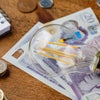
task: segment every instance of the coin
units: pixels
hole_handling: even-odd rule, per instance
[[[33,12],[31,11],[35,10],[36,6],[37,8],[37,4],[36,0],[19,0],[17,6],[19,10],[20,11],[25,13],[29,12]]]
[[[4,96],[4,94],[2,90],[0,88],[0,100],[3,100]]]
[[[53,0],[40,0],[39,5],[41,6],[39,7],[46,8],[51,8],[53,5]]]
[[[7,63],[2,60],[0,60],[0,77],[1,77],[6,73],[7,69]]]
[[[0,100],[7,100],[6,96],[4,94],[3,90],[0,89]]]
[[[100,8],[100,0],[97,0],[97,4]]]

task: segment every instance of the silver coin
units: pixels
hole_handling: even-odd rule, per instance
[[[54,3],[53,4],[53,0],[40,0],[39,5],[41,6],[39,7],[46,8],[51,8],[52,7]]]
[[[0,88],[0,100],[3,100],[4,96],[4,94],[2,90]]]
[[[4,93],[2,89],[0,89],[0,100],[7,100],[6,95],[5,97]]]
[[[97,0],[97,4],[100,8],[100,0]]]
[[[2,76],[6,73],[7,69],[7,63],[2,60],[0,60],[0,76]]]

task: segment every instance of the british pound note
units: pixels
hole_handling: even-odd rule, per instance
[[[73,83],[79,80],[75,77],[77,74],[81,74],[79,75],[79,79],[84,79],[84,78],[80,76],[84,74],[76,73],[73,73],[68,76],[64,76],[64,75],[57,78],[55,78],[51,77],[51,78],[44,75],[43,75],[35,70],[31,65],[29,61],[24,58],[28,58],[28,54],[27,56],[26,51],[25,52],[23,51],[27,49],[25,49],[28,42],[31,38],[34,32],[39,29],[38,25],[37,25],[34,27],[28,32],[30,34],[26,34],[23,39],[22,39],[8,52],[2,57],[6,60],[10,62],[27,73],[38,79],[44,83],[48,85],[61,93],[73,99],[74,100],[76,100],[76,96],[77,96],[77,100],[81,100],[81,97],[86,94],[82,92],[84,91],[80,89],[83,87],[78,87],[79,84]],[[86,8],[88,9],[85,9],[75,13],[68,16],[63,17],[48,23],[45,24],[50,24],[55,23],[53,24],[58,24],[58,23],[67,27],[72,30],[73,33],[75,33],[74,37],[73,37],[69,40],[64,42],[71,44],[86,43],[88,39],[89,39],[95,36],[95,34],[99,33],[100,31],[98,27],[99,27],[99,22],[96,17],[94,13],[91,8]],[[17,59],[14,57],[13,56],[14,52],[18,50],[23,52],[23,54]],[[66,37],[70,35],[62,34],[62,38],[68,38]],[[36,62],[35,64],[38,66],[38,65]],[[55,68],[54,71],[55,72],[56,72]],[[87,76],[86,72],[85,75]],[[89,69],[84,69],[87,70]],[[93,74],[92,76],[94,76]],[[73,92],[74,90],[74,94]],[[79,41],[81,42],[78,42]],[[76,80],[73,80],[74,79]],[[90,89],[91,91],[91,88]]]
[[[86,95],[81,99],[83,100],[100,100],[100,93],[96,92],[92,93],[90,93]]]
[[[81,100],[82,96],[83,96],[90,93],[94,92],[98,92],[96,93],[100,94],[100,75],[96,73],[85,73],[73,72],[75,73],[70,73],[69,75],[72,81],[71,83],[70,81],[70,86],[71,86],[74,92],[77,96],[78,100]],[[85,70],[89,67],[83,69],[81,70]]]
[[[56,20],[52,21],[46,24],[52,24],[50,23],[56,24],[58,23],[65,26],[71,30],[72,30],[74,34],[75,32],[75,36],[78,38],[72,37],[73,38],[68,41],[65,41],[65,43],[67,43],[75,45],[79,43],[80,44],[84,44],[88,43],[88,44],[93,46],[97,48],[99,51],[100,49],[100,42],[99,44],[100,37],[99,32],[100,34],[100,27],[99,22],[94,13],[92,9],[90,8],[86,8],[88,9],[85,9],[75,13],[68,16],[63,17]],[[72,73],[68,75],[63,76],[61,77],[66,83],[70,85],[70,86],[73,90],[76,95],[78,100],[81,100],[83,95],[87,94],[91,92],[91,93],[95,91],[98,91],[96,92],[100,93],[100,76],[96,75],[98,74],[92,73],[86,73],[90,71],[89,66],[88,66],[83,69],[79,68],[81,69],[77,72]],[[62,38],[66,38],[70,35],[62,34]],[[77,73],[79,72],[85,72],[83,73]]]

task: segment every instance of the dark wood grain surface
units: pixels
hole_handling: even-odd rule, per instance
[[[31,27],[35,25],[38,21],[40,21],[44,23],[70,14],[78,11],[88,7],[91,7],[94,11],[99,20],[100,20],[100,9],[96,4],[96,0],[54,0],[54,6],[50,9],[43,9],[38,6],[36,10],[31,13],[21,13],[17,8],[17,4],[18,0],[0,0],[0,7],[4,10],[11,20],[12,28],[12,29],[11,33],[8,34],[0,39],[0,59],[2,59],[1,57],[20,39],[24,36],[26,32],[28,32]],[[32,77],[21,70],[17,68],[11,64],[7,62],[8,64],[9,74],[7,77],[1,78],[0,79],[0,88],[3,89],[4,92],[8,99],[9,100],[70,100],[70,99],[44,84],[38,80]],[[38,3],[38,0],[37,1]]]

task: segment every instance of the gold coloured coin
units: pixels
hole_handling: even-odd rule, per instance
[[[35,10],[37,6],[37,4],[36,0],[19,0],[17,6],[19,10],[20,11],[26,13],[31,12]]]

